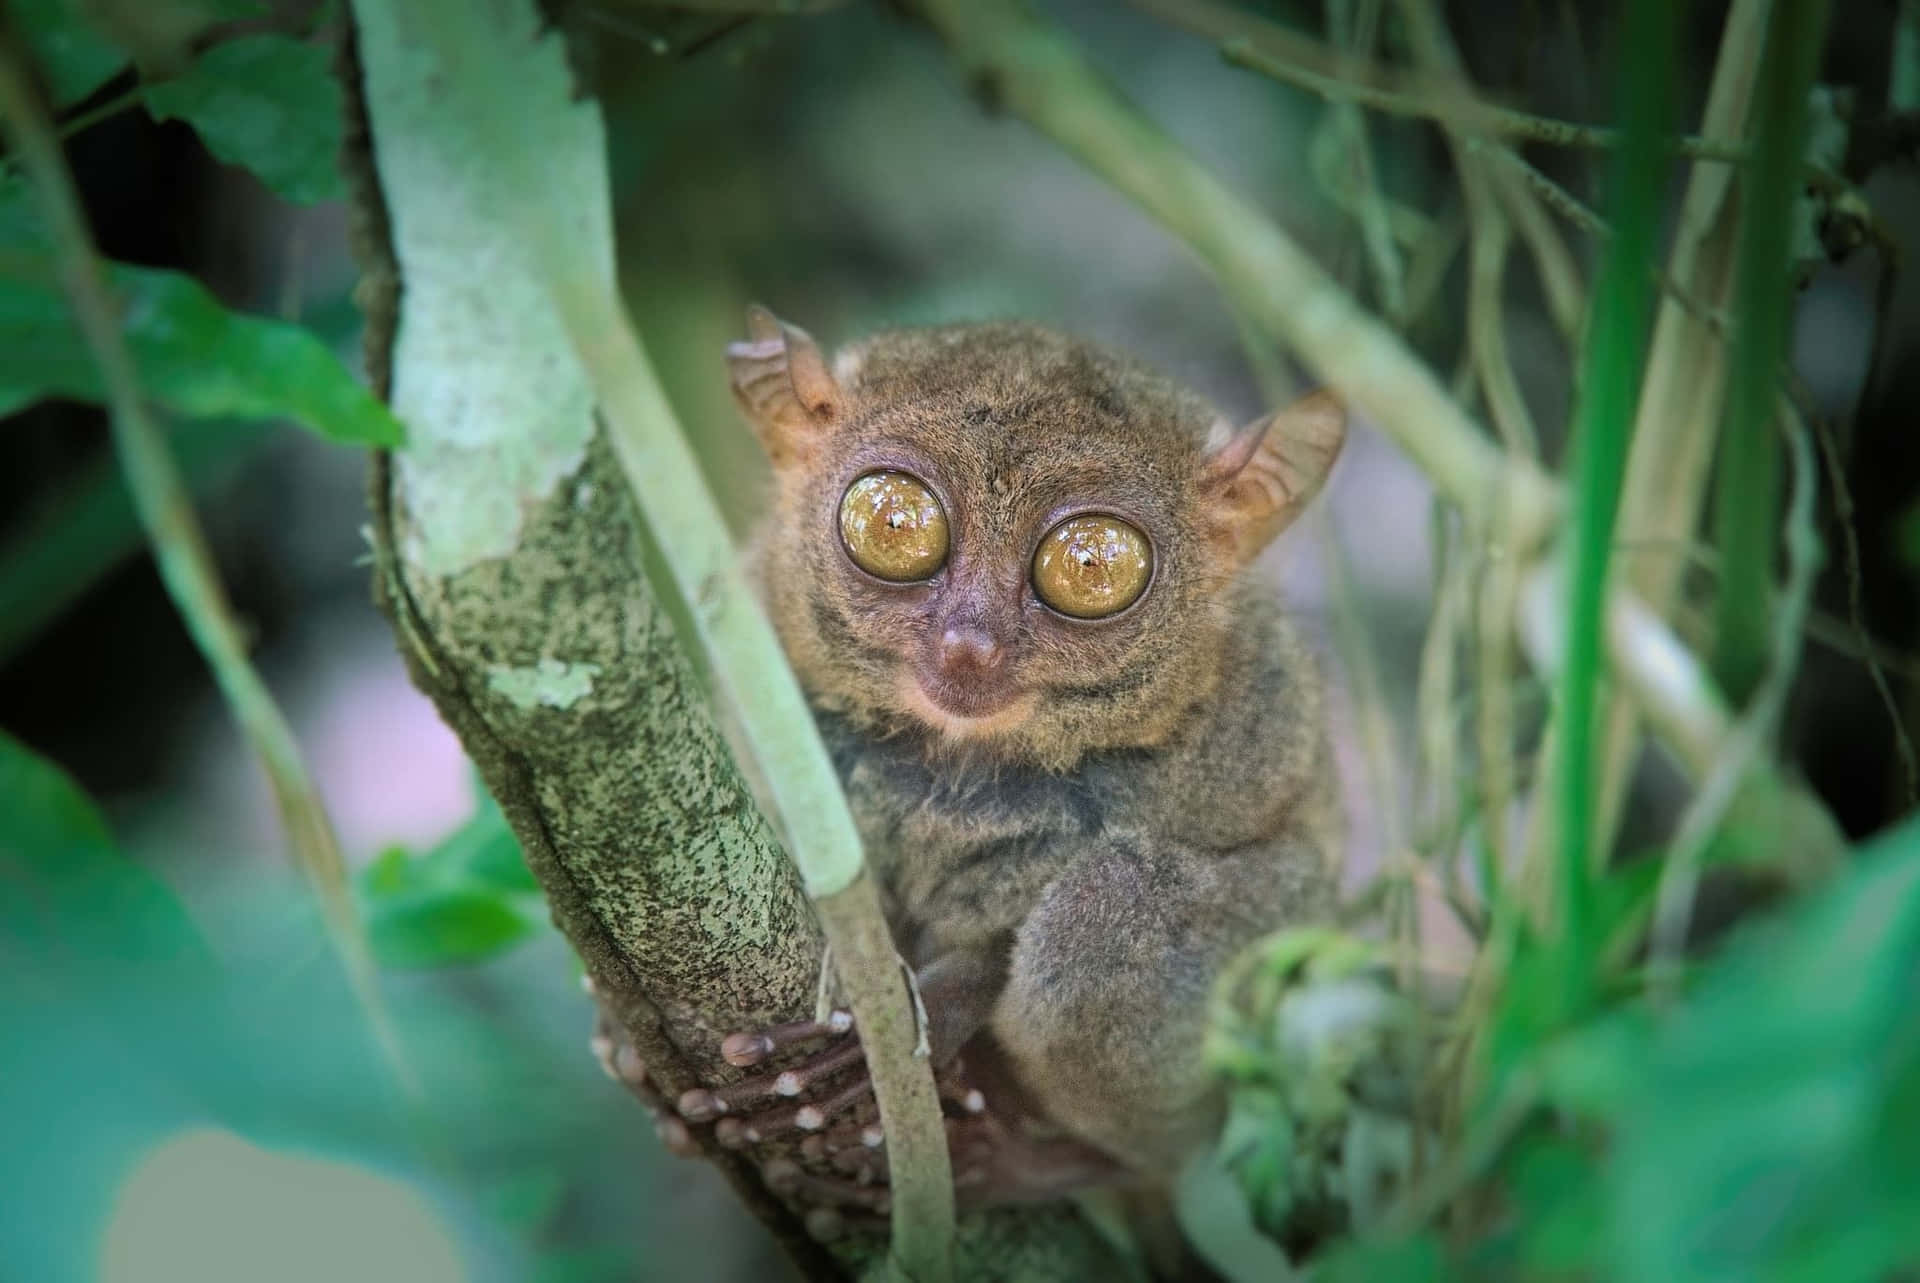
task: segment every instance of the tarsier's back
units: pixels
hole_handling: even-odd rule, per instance
[[[996,324],[886,333],[849,347],[832,366],[806,334],[755,308],[749,340],[729,350],[735,393],[774,461],[775,496],[753,554],[768,606],[838,764],[900,947],[918,975],[937,1064],[955,1108],[953,1150],[963,1204],[1043,1199],[1089,1183],[1164,1181],[1217,1124],[1218,1103],[1198,1054],[1206,998],[1215,975],[1238,950],[1271,929],[1331,912],[1337,839],[1318,676],[1269,594],[1243,570],[1319,489],[1345,435],[1340,406],[1321,395],[1235,431],[1194,394],[1129,360],[1029,324]],[[834,1182],[807,1182],[810,1199],[834,1202]]]

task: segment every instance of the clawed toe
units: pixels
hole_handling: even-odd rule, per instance
[[[749,1068],[759,1064],[780,1050],[802,1043],[845,1034],[854,1027],[850,1011],[833,1010],[825,1021],[804,1020],[774,1026],[762,1031],[735,1033],[722,1040],[721,1055],[730,1064],[740,1068]]]

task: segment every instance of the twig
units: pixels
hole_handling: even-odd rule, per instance
[[[1382,308],[1389,318],[1404,322],[1406,303],[1404,269],[1390,226],[1388,209],[1379,187],[1366,118],[1354,104],[1332,103],[1329,108],[1338,129],[1346,136],[1348,164],[1358,192],[1358,221]],[[1371,47],[1378,18],[1378,0],[1366,0],[1360,12],[1353,12],[1357,0],[1327,0],[1328,19],[1342,47],[1363,53]]]
[[[1604,244],[1614,234],[1607,221],[1552,179],[1509,148],[1496,148],[1491,153],[1498,163],[1520,183],[1532,191],[1540,201],[1578,229]],[[1717,336],[1723,338],[1733,329],[1726,318],[1695,298],[1663,268],[1656,264],[1650,269],[1661,289],[1690,316]]]
[[[1793,297],[1785,265],[1792,245],[1792,224],[1808,125],[1807,96],[1818,67],[1828,17],[1825,0],[1801,0],[1774,8],[1756,86],[1756,156],[1743,184],[1740,236],[1737,255],[1740,328],[1733,337],[1726,416],[1715,474],[1714,531],[1722,557],[1721,588],[1715,600],[1714,670],[1736,705],[1744,703],[1760,684],[1767,666],[1769,607],[1778,519],[1778,382],[1784,362]]]
[[[1894,697],[1865,620],[1863,580],[1854,506],[1841,453],[1830,424],[1813,409],[1803,387],[1794,379],[1794,400],[1816,436],[1824,457],[1835,509],[1835,519],[1842,535],[1848,592],[1848,620],[1860,652],[1859,656],[1889,716],[1896,748],[1902,764],[1908,807],[1920,802],[1920,768],[1898,704]],[[1808,633],[1814,634],[1814,617],[1808,612]]]
[[[1475,670],[1474,689],[1479,767],[1477,778],[1483,833],[1494,867],[1504,876],[1510,870],[1508,832],[1516,776],[1514,740],[1515,724],[1512,695],[1513,667],[1513,626],[1522,569],[1505,520],[1497,519],[1480,532],[1482,558],[1475,600]]]
[[[132,88],[112,96],[91,108],[80,111],[58,122],[58,136],[63,140],[72,137],[113,116],[140,104],[143,100],[147,86],[138,84]]]
[[[137,512],[149,538],[162,581],[271,784],[291,849],[317,896],[332,940],[383,1053],[407,1092],[417,1090],[380,993],[374,964],[352,902],[345,863],[330,821],[309,776],[293,733],[246,654],[246,645],[196,517],[187,486],[150,412],[121,329],[120,308],[109,287],[76,189],[44,106],[38,98],[14,28],[0,9],[0,115],[32,184],[51,235],[63,286],[106,389],[114,444]]]
[[[1328,75],[1259,51],[1246,36],[1231,36],[1222,43],[1222,54],[1229,62],[1334,101],[1350,102],[1392,115],[1436,121],[1458,131],[1490,137],[1518,139],[1563,147],[1606,150],[1622,145],[1621,131],[1612,128],[1582,125],[1495,106],[1469,97],[1379,88],[1387,74],[1352,59],[1336,58],[1341,74]],[[1744,145],[1695,136],[1664,137],[1664,148],[1689,159],[1735,164],[1748,160],[1749,152]]]
[[[1406,278],[1406,312],[1402,327],[1412,327],[1426,312],[1428,307],[1437,296],[1453,261],[1465,239],[1466,225],[1458,204],[1450,204],[1442,213],[1428,220],[1424,232],[1413,240]],[[1395,205],[1396,216],[1402,207]]]
[[[1806,427],[1796,420],[1788,426],[1794,477],[1786,530],[1789,568],[1785,593],[1771,613],[1771,657],[1749,706],[1736,723],[1679,822],[1663,865],[1657,891],[1648,966],[1655,988],[1670,993],[1676,979],[1697,888],[1701,857],[1752,767],[1766,753],[1778,725],[1799,662],[1805,620],[1822,559],[1821,546],[1814,528],[1815,469]]]
[[[1371,812],[1379,821],[1383,876],[1392,878],[1407,848],[1402,809],[1401,773],[1394,747],[1399,738],[1384,694],[1376,649],[1358,603],[1351,566],[1337,528],[1324,507],[1319,510],[1318,524],[1325,537],[1332,611],[1363,754],[1369,774],[1369,795],[1377,800]]]
[[[1449,835],[1456,835],[1458,827],[1458,720],[1454,713],[1454,696],[1457,683],[1457,658],[1466,621],[1465,608],[1468,587],[1467,560],[1449,536],[1447,513],[1437,502],[1433,506],[1432,533],[1434,598],[1419,662],[1416,699],[1419,796],[1427,817],[1417,841],[1451,870]]]
[[[874,881],[867,875],[857,830],[809,709],[773,632],[746,583],[730,534],[624,306],[598,255],[581,245],[571,211],[540,179],[543,142],[499,85],[516,82],[527,36],[510,29],[533,24],[531,3],[507,29],[476,19],[459,0],[408,0],[406,24],[437,63],[448,117],[499,164],[519,198],[505,215],[523,236],[539,267],[557,316],[593,388],[611,444],[738,724],[741,750],[751,758],[823,929],[857,1024],[887,1139],[893,1200],[891,1254],[897,1272],[915,1283],[944,1283],[951,1278],[954,1211],[951,1167],[930,1065],[915,1053],[920,1037]]]

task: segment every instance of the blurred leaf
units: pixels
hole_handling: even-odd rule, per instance
[[[1568,1136],[1542,1128],[1516,1146],[1505,1183],[1513,1203],[1513,1216],[1525,1267],[1549,1277],[1576,1277],[1596,1259],[1602,1225],[1601,1201],[1597,1189],[1598,1164],[1595,1155]]]
[[[361,875],[362,888],[367,895],[377,898],[394,897],[415,889],[421,881],[418,871],[420,864],[401,846],[391,846],[381,851]]]
[[[1448,1265],[1438,1241],[1428,1235],[1397,1242],[1360,1241],[1345,1244],[1329,1253],[1313,1274],[1317,1283],[1441,1283],[1456,1277]]]
[[[95,950],[105,949],[113,959],[175,969],[207,961],[201,938],[171,892],[161,882],[123,856],[94,805],[63,771],[0,730],[0,878],[8,890],[0,899],[0,946],[45,969],[93,969]]]
[[[105,1219],[114,1182],[131,1152],[198,1114],[199,1103],[161,1069],[181,1043],[178,1019],[184,1005],[204,1000],[217,977],[199,934],[165,886],[123,856],[94,805],[62,770],[0,731],[0,976],[0,1083],[4,1083],[6,1143],[0,1147],[0,1204],[24,1214],[0,1215],[0,1271],[14,1279],[88,1278],[91,1237]]]
[[[75,0],[12,0],[7,7],[23,31],[36,63],[44,75],[55,108],[65,107],[89,96],[128,62],[128,55],[96,32],[84,19]]]
[[[493,1220],[518,1228],[530,1235],[538,1234],[558,1213],[568,1192],[565,1177],[553,1167],[534,1164],[501,1176],[484,1198]]]
[[[1230,1172],[1221,1160],[1228,1148],[1225,1140],[1218,1152],[1199,1155],[1184,1166],[1174,1187],[1176,1215],[1183,1233],[1203,1258],[1230,1283],[1283,1283],[1298,1276],[1282,1248],[1257,1230],[1242,1191],[1246,1175]]]
[[[110,265],[110,280],[124,302],[123,329],[147,394],[174,412],[191,417],[291,418],[333,439],[348,443],[394,446],[403,441],[403,429],[387,408],[360,385],[326,346],[301,327],[226,310],[193,278],[174,272]],[[52,395],[99,403],[105,397],[92,356],[72,318],[23,182],[0,180],[0,416]]]
[[[375,900],[367,925],[376,959],[384,966],[396,968],[434,967],[483,961],[532,934],[535,925],[496,893],[483,890],[453,887],[409,893]]]
[[[1920,820],[1863,850],[1849,875],[1777,920],[1749,927],[1701,972],[1682,1009],[1668,1013],[1624,1012],[1568,1040],[1549,1057],[1558,1098],[1612,1125],[1600,1183],[1605,1257],[1619,1277],[1702,1283],[1756,1279],[1792,1281],[1877,1278],[1920,1261],[1912,1230],[1920,1219],[1920,1043]],[[1553,1259],[1584,1232],[1538,1198],[1532,1250]]]
[[[485,960],[524,939],[538,929],[538,884],[526,867],[517,842],[494,801],[482,791],[476,811],[461,828],[427,852],[416,855],[401,847],[389,847],[359,875],[359,889],[368,904],[369,928],[375,952],[383,966],[405,968],[468,964]]]
[[[518,842],[493,799],[483,791],[475,815],[435,851],[435,856],[458,868],[461,874],[476,881],[503,891],[538,894],[541,888],[526,863]]]
[[[212,154],[225,161],[246,167],[286,199],[304,204],[339,198],[344,190],[337,160],[342,141],[342,102],[339,87],[331,74],[327,49],[315,44],[271,34],[239,38],[219,44],[198,57],[184,73],[145,90],[148,107],[160,118],[180,118],[192,125]]]

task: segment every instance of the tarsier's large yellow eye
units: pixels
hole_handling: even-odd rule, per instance
[[[839,514],[841,537],[850,557],[861,569],[883,580],[904,583],[929,579],[945,563],[950,547],[949,521],[937,499],[923,483],[907,473],[881,470],[858,478],[844,493]]]
[[[1132,525],[1114,516],[1085,515],[1070,518],[1053,527],[1040,542],[1032,563],[1032,583],[1040,599],[1056,611],[1075,618],[1094,619],[1116,614],[1140,598],[1152,574],[1152,551],[1145,536]]]

